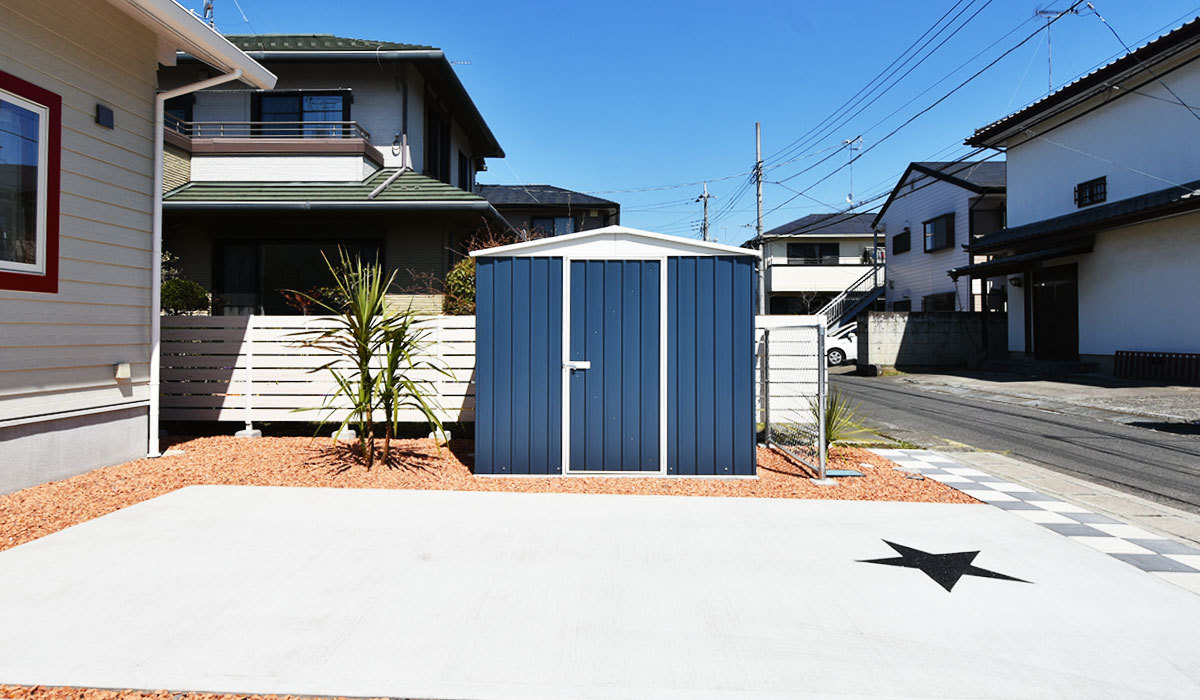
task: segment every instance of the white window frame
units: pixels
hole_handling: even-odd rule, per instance
[[[48,184],[49,133],[50,107],[34,102],[0,88],[0,100],[34,112],[38,115],[38,144],[36,222],[36,243],[35,264],[21,263],[0,259],[0,271],[27,274],[45,275],[47,266]]]

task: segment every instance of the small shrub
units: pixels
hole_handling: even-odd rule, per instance
[[[448,315],[473,315],[475,311],[475,260],[470,257],[464,257],[453,266],[446,277],[445,284],[444,313]]]
[[[173,277],[163,281],[161,289],[161,306],[163,311],[168,314],[184,314],[208,310],[210,305],[210,295],[201,285],[191,280],[179,277]]]

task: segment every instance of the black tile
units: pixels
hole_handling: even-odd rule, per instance
[[[1200,555],[1200,550],[1182,543],[1167,539],[1129,539],[1129,541],[1159,554]]]
[[[1036,505],[1022,501],[994,501],[989,504],[1005,510],[1044,510]]]
[[[1159,554],[1110,554],[1115,558],[1133,565],[1144,571],[1153,572],[1171,572],[1200,573],[1193,568]]]
[[[1044,527],[1065,536],[1080,536],[1103,537],[1110,537],[1107,533],[1084,524],[1074,523],[1040,523]]]
[[[1088,512],[1082,513],[1061,513],[1062,515],[1082,523],[1091,524],[1123,524],[1122,521],[1101,514]]]

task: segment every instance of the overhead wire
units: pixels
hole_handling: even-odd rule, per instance
[[[870,152],[887,141],[904,128],[948,99],[971,82],[1036,36],[1041,32],[1042,27],[1033,33],[1028,35],[1015,45],[1011,47],[933,102],[907,119],[880,139],[875,141],[868,147],[863,149],[846,164],[840,166],[815,182],[803,191],[806,193]],[[1049,21],[1048,25],[1055,23],[1071,10],[1082,4],[1085,0],[1076,0],[1071,6]],[[801,195],[797,194],[784,202],[785,205]]]
[[[830,135],[837,129],[847,125],[887,94],[921,65],[943,47],[960,32],[985,9],[991,4],[993,0],[989,0],[980,6],[956,28],[949,35],[944,38],[918,61],[907,69],[903,74],[896,78],[881,92],[860,107],[852,114],[847,117],[837,126],[829,130],[820,138],[824,138]],[[969,4],[947,24],[947,29],[964,12],[970,8]],[[854,139],[861,138],[866,131],[861,131]],[[937,37],[940,33],[929,40],[931,41]],[[926,48],[923,44],[922,49]]]
[[[865,91],[873,90],[876,83],[886,79],[890,72],[902,59],[906,62],[912,58],[904,58],[933,31],[938,28],[951,13],[966,0],[959,0],[952,6],[902,52],[853,95],[816,125],[781,149],[763,159],[765,164],[776,162],[780,158],[797,148],[801,148],[810,142],[809,136],[822,129],[829,123],[837,119],[846,111],[853,108],[855,102]]]

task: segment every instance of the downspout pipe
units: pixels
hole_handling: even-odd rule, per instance
[[[151,327],[149,381],[149,416],[148,457],[161,457],[159,436],[160,410],[161,362],[161,298],[164,156],[165,103],[173,98],[239,79],[243,76],[243,70],[239,68],[229,73],[159,93],[155,99],[153,185],[154,191],[152,213],[152,261],[150,323]]]

